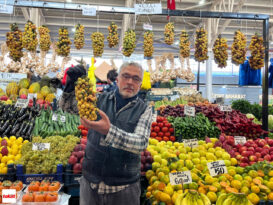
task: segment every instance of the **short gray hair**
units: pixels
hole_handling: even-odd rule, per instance
[[[142,67],[139,63],[135,62],[126,62],[122,64],[119,70],[119,73],[121,73],[121,71],[125,68],[129,66],[133,66],[139,68],[141,71],[141,77],[143,78],[144,71]]]

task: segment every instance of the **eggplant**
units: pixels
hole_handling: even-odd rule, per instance
[[[26,135],[29,136],[30,136],[32,131],[34,127],[34,124],[36,123],[32,122],[31,122],[28,128]]]
[[[8,134],[12,129],[12,125],[9,125],[5,131],[2,136],[3,136],[3,137],[8,135]]]
[[[16,136],[19,136],[17,137],[21,136],[21,133],[26,123],[27,122],[23,122],[21,125],[19,130],[16,134]]]
[[[12,128],[11,132],[10,133],[11,135],[15,135],[17,131],[20,127],[20,123],[15,123],[15,124]]]
[[[10,122],[10,120],[7,120],[1,128],[0,131],[2,132],[6,130],[7,129]]]
[[[23,135],[25,135],[28,129],[29,125],[28,121],[25,125],[25,126],[21,132],[20,134]]]
[[[20,121],[24,121],[23,120],[28,117],[29,113],[27,111],[24,115],[17,119]]]

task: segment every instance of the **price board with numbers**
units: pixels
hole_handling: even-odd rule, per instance
[[[184,146],[185,147],[189,147],[193,148],[198,147],[198,140],[196,139],[185,139],[183,140]]]
[[[184,113],[185,115],[194,117],[195,115],[195,107],[187,106],[188,105],[184,106]]]
[[[235,145],[240,144],[242,145],[246,143],[246,137],[242,136],[234,136],[234,139]]]
[[[222,160],[217,161],[208,163],[207,162],[207,166],[209,170],[210,174],[212,177],[223,174],[227,173],[227,168],[224,161]]]
[[[219,106],[221,111],[226,112],[231,112],[232,110],[231,106],[229,105],[223,105]]]
[[[171,185],[188,184],[192,183],[192,179],[191,172],[189,171],[185,171],[183,172],[179,172],[169,173],[170,183]]]
[[[28,105],[29,104],[29,100],[27,99],[18,99],[15,105],[15,107],[26,108]]]
[[[32,149],[33,151],[37,150],[42,151],[46,149],[48,149],[49,151],[50,147],[50,143],[33,143]]]

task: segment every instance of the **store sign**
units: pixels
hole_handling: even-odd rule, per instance
[[[24,108],[28,107],[29,101],[29,99],[17,99],[17,101],[15,105],[15,107]]]
[[[50,147],[50,143],[33,143],[32,150],[34,151],[39,150],[37,151],[42,151],[46,149],[48,149],[49,151]]]
[[[185,171],[183,172],[179,172],[169,173],[170,183],[171,185],[188,184],[192,183],[192,179],[191,172],[189,171]]]
[[[2,203],[8,203],[6,204],[11,203],[16,203],[16,189],[3,189],[2,192]]]
[[[246,143],[246,137],[242,136],[234,136],[234,139],[235,145],[241,144],[242,145]]]
[[[6,5],[0,4],[0,13],[11,14],[13,14],[13,6],[10,5]]]
[[[143,27],[143,29],[146,30],[152,31],[153,30],[153,26],[149,24],[145,24],[144,22]]]
[[[162,7],[161,3],[156,3],[158,4],[135,4],[134,6],[135,10],[135,14],[137,15],[142,14],[162,14]]]
[[[21,79],[26,78],[27,78],[27,74],[17,73],[10,73],[0,72],[0,89],[1,87],[4,91],[6,88],[7,84],[13,81],[15,82],[19,82]]]
[[[229,105],[221,105],[223,106],[219,106],[221,111],[226,112],[231,112],[232,110],[231,106]]]
[[[245,99],[246,97],[246,95],[236,94],[214,94],[211,96],[215,99],[222,97],[222,98],[229,99]]]
[[[189,147],[193,148],[198,147],[198,140],[196,139],[185,139],[183,140],[184,146],[185,147]]]
[[[185,115],[194,117],[195,115],[195,107],[187,106],[188,105],[184,106],[184,113]]]
[[[209,170],[210,174],[212,177],[223,174],[227,173],[227,168],[225,164],[224,160],[220,160],[218,161],[207,163],[207,166]]]
[[[96,12],[97,8],[96,6],[82,6],[82,15],[89,16],[96,16]]]

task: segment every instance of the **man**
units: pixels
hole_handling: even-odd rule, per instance
[[[116,71],[117,70],[112,69],[114,70],[110,70],[107,74],[107,81],[108,85],[105,86],[104,91],[107,92],[113,91],[115,90],[117,86],[116,83],[116,79],[118,75]]]
[[[133,62],[131,63],[126,63],[121,66],[117,80],[117,90],[110,92],[106,92],[99,96],[97,103],[101,119],[97,121],[90,121],[86,119],[81,119],[82,124],[89,129],[88,138],[88,142],[85,151],[85,156],[83,162],[83,176],[80,183],[80,205],[140,205],[140,182],[139,184],[141,160],[140,154],[147,146],[150,132],[152,112],[143,101],[138,98],[137,94],[141,86],[143,75],[143,68],[138,64]]]

